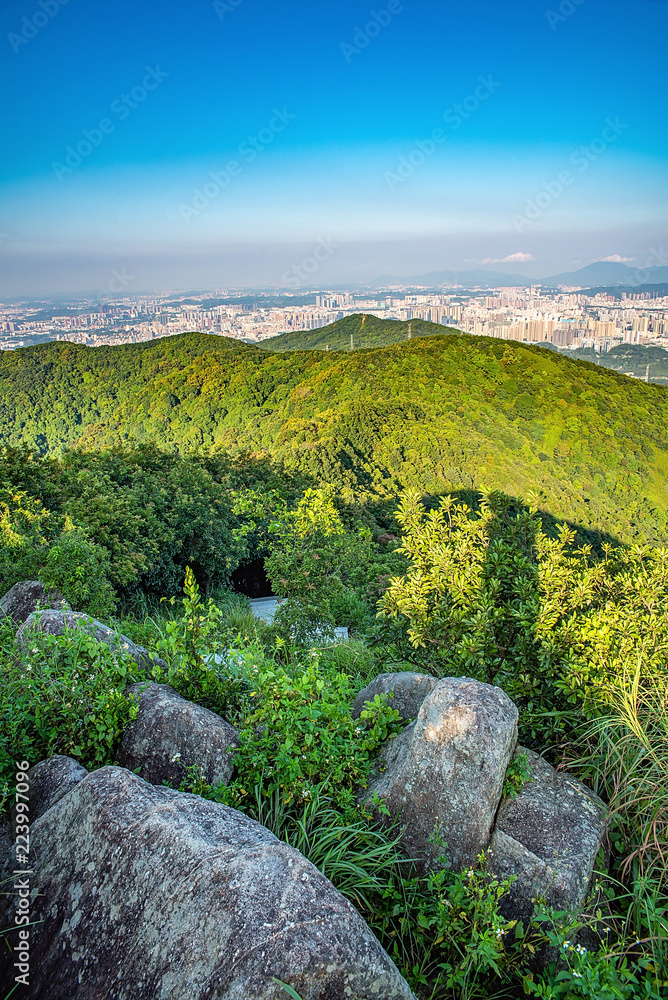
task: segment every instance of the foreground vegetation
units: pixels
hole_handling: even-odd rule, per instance
[[[65,752],[92,768],[114,760],[114,746],[136,707],[122,695],[128,682],[156,679],[232,721],[242,735],[236,774],[229,787],[209,788],[193,766],[182,788],[241,809],[303,852],[359,909],[422,1000],[521,997],[659,1000],[668,990],[668,722],[666,652],[668,648],[668,552],[603,544],[597,551],[519,500],[491,492],[470,506],[452,497],[426,505],[414,493],[404,496],[394,522],[399,541],[364,508],[347,509],[331,490],[305,488],[264,465],[249,487],[248,464],[207,465],[208,459],[180,460],[150,451],[138,455],[70,456],[64,463],[8,457],[5,503],[12,490],[15,506],[2,522],[5,579],[11,578],[11,561],[23,557],[45,582],[58,582],[71,601],[100,599],[84,592],[93,562],[107,574],[108,615],[122,632],[161,654],[168,667],[144,674],[134,663],[85,638],[41,638],[19,659],[8,622],[0,635],[0,782],[11,783],[14,761]],[[505,921],[498,908],[509,883],[496,879],[484,854],[470,871],[419,874],[398,847],[398,830],[379,828],[355,803],[380,744],[401,728],[390,699],[379,698],[354,722],[349,715],[354,694],[380,671],[424,669],[438,676],[463,674],[501,685],[520,706],[521,740],[577,773],[611,805],[609,837],[583,914],[551,912],[539,901],[529,925]],[[274,590],[286,598],[271,626],[253,618],[246,599],[223,587],[225,562],[263,551]],[[157,502],[143,529],[135,502],[148,504],[151,475],[155,494],[179,481],[173,504]],[[185,596],[161,602],[148,585],[153,575],[171,587],[185,575]],[[345,645],[326,644],[326,629],[347,624],[355,637]],[[42,508],[29,507],[29,475],[44,486]],[[96,461],[98,476],[85,504],[76,502]],[[120,583],[122,567],[136,570],[131,584]],[[200,554],[196,574],[185,568],[194,551]],[[207,600],[195,578],[210,588]],[[102,488],[100,509],[91,502]]]

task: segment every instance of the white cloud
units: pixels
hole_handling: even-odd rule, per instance
[[[628,263],[633,262],[636,258],[627,257],[623,257],[617,254],[600,259],[600,262],[611,262]]]
[[[518,252],[502,258],[486,258],[481,261],[481,264],[512,263],[517,263],[533,261],[536,259],[531,253]]]

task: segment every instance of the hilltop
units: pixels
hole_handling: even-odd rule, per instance
[[[353,314],[327,326],[315,330],[290,332],[264,341],[261,346],[269,351],[280,352],[298,350],[314,350],[351,351],[351,338],[353,338],[353,349],[364,349],[384,347],[407,340],[433,336],[460,335],[460,330],[419,319],[407,321],[381,319],[372,315],[364,314]]]
[[[276,352],[214,336],[187,334],[144,344],[91,348],[60,342],[0,354],[0,445],[27,446],[55,456],[68,446],[94,450],[156,442],[161,448],[182,454],[197,449],[269,455],[288,469],[337,486],[344,497],[371,496],[393,498],[407,486],[431,493],[488,487],[515,494],[543,493],[542,505],[553,514],[626,539],[666,541],[668,514],[668,394],[662,386],[644,384],[611,371],[537,347],[466,335],[416,338],[380,348],[350,352],[317,350]]]

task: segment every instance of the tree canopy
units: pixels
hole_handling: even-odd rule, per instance
[[[416,338],[381,348],[350,352],[313,350],[276,353],[225,338],[188,334],[144,344],[91,348],[60,342],[0,354],[0,445],[27,446],[54,457],[71,447],[89,451],[144,446],[157,441],[166,452],[265,456],[291,474],[308,478],[312,485],[332,483],[347,503],[360,496],[392,499],[408,487],[435,494],[488,488],[526,497],[538,495],[541,507],[556,516],[626,540],[664,542],[668,512],[668,441],[668,396],[665,389],[531,346],[465,335]]]

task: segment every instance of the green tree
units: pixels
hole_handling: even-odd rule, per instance
[[[404,528],[403,551],[411,562],[406,576],[394,578],[379,604],[381,618],[404,630],[422,665],[437,675],[468,675],[502,686],[522,708],[523,739],[543,747],[546,741],[555,741],[580,718],[594,716],[611,703],[630,661],[639,659],[645,684],[666,683],[666,652],[668,648],[668,552],[660,549],[604,546],[600,558],[587,546],[577,546],[575,532],[562,524],[556,537],[548,536],[537,511],[510,497],[492,492],[484,498],[478,511],[445,496],[436,510],[428,511],[414,493],[403,498],[397,518]]]

